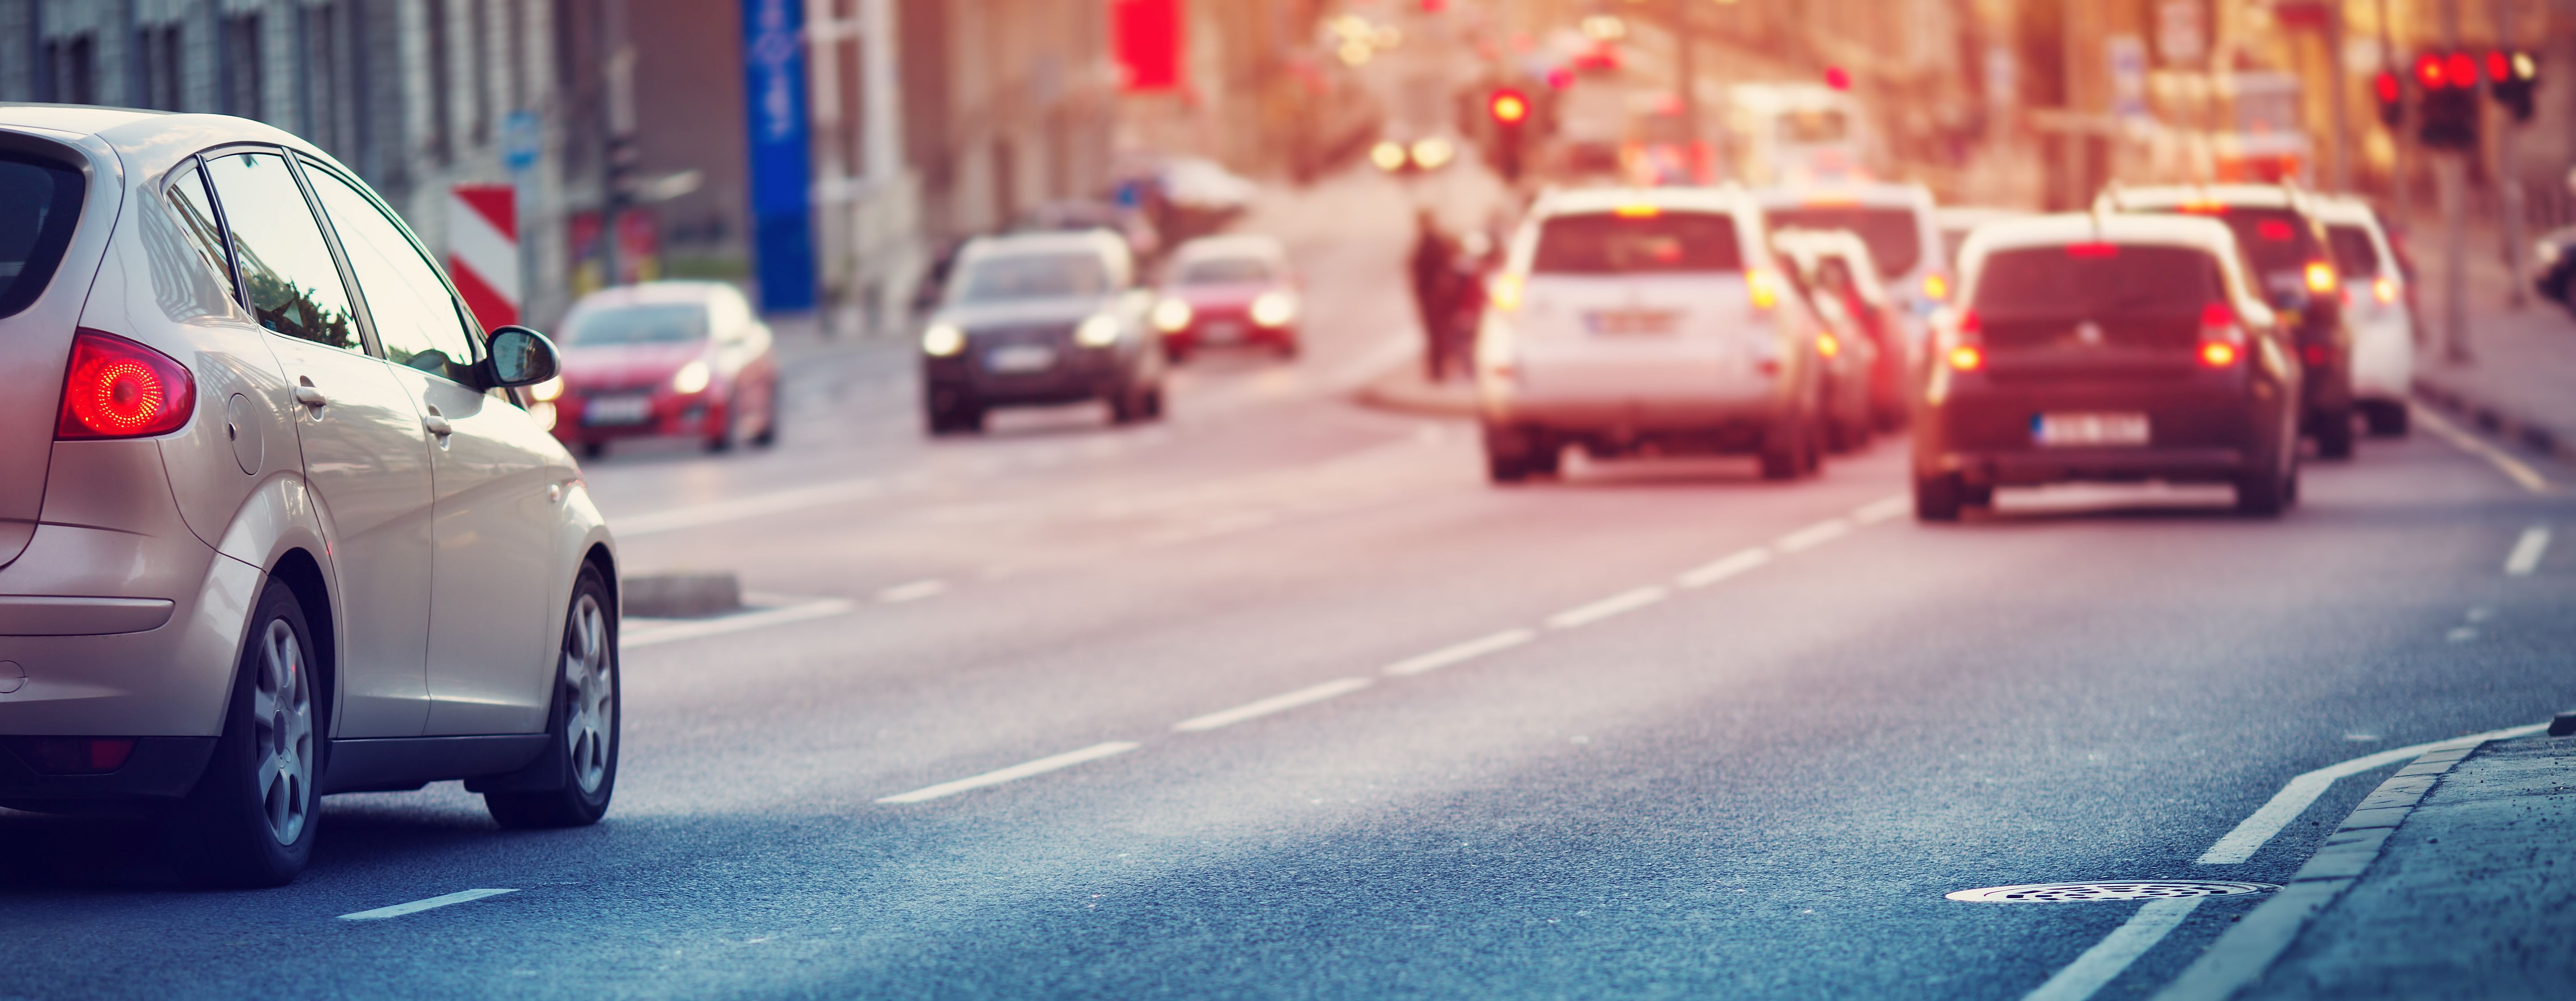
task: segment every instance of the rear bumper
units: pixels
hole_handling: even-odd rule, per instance
[[[0,735],[211,737],[219,734],[249,611],[265,581],[261,569],[218,553],[192,536],[175,538],[49,524],[39,527],[26,552],[0,574],[0,683]],[[151,581],[123,579],[135,567],[150,568]],[[172,598],[145,598],[156,589]]]
[[[2376,402],[2402,402],[2411,394],[2415,346],[2411,322],[2400,313],[2391,317],[2357,327],[2352,359],[2352,394],[2355,399]]]
[[[1915,432],[1915,465],[1918,475],[1954,473],[1971,485],[2024,485],[2069,481],[2220,481],[2278,465],[2296,420],[2283,388],[2267,383],[2139,386],[2114,383],[2078,383],[2031,387],[1986,387],[1953,393],[1920,413]],[[2036,429],[2039,416],[2052,413],[2143,413],[2148,418],[2149,440],[2137,445],[2048,446],[2038,443]]]
[[[32,810],[70,810],[112,802],[173,802],[191,791],[211,757],[218,738],[214,737],[141,737],[123,765],[110,773],[82,775],[51,775],[38,773],[13,752],[0,748],[0,806]]]
[[[1937,455],[1929,465],[1929,471],[1957,473],[1970,485],[2025,485],[2077,481],[2229,481],[2255,467],[2245,451],[2223,448],[2064,449],[1978,452],[1948,452]]]
[[[1232,338],[1210,336],[1205,323],[1195,323],[1181,331],[1164,333],[1161,338],[1167,350],[1181,352],[1237,346],[1256,346],[1277,347],[1296,344],[1300,338],[1295,326],[1277,327],[1264,327],[1244,321]]]
[[[1132,380],[1126,358],[1112,350],[1085,349],[1064,351],[1052,366],[1040,371],[1007,374],[988,371],[972,360],[982,353],[973,349],[958,357],[924,359],[924,398],[936,405],[969,403],[979,406],[1047,405],[1108,398],[1126,388]]]
[[[593,394],[568,393],[556,402],[558,418],[552,432],[557,439],[568,444],[590,444],[630,438],[711,436],[723,428],[730,409],[727,399],[713,392],[682,396],[666,392],[654,394],[648,418],[632,423],[592,423],[588,411]],[[627,394],[601,393],[596,396],[615,396]]]

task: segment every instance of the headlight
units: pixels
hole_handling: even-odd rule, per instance
[[[1402,169],[1406,164],[1408,156],[1407,150],[1402,144],[1389,140],[1379,142],[1372,147],[1369,156],[1372,163],[1384,171],[1392,172]]]
[[[2559,243],[2553,240],[2544,240],[2537,243],[2535,249],[2535,259],[2539,266],[2544,269],[2555,266],[2562,253]]]
[[[712,368],[705,362],[701,360],[687,363],[676,372],[671,383],[673,390],[684,395],[704,392],[712,382]]]
[[[529,387],[529,395],[532,400],[541,402],[558,400],[561,396],[565,387],[564,381],[560,375]]]
[[[1249,310],[1250,316],[1257,325],[1269,328],[1278,328],[1286,326],[1296,317],[1296,301],[1285,292],[1272,291],[1261,294],[1253,301]]]
[[[1152,312],[1151,319],[1157,329],[1166,333],[1176,333],[1186,329],[1194,318],[1194,311],[1186,301],[1168,298],[1157,303]]]
[[[938,323],[932,325],[924,331],[921,341],[922,350],[927,354],[936,357],[948,357],[956,355],[963,351],[967,343],[967,338],[963,330],[952,324]]]
[[[1412,162],[1424,171],[1435,171],[1445,166],[1455,158],[1455,149],[1447,140],[1437,137],[1431,137],[1414,142],[1410,152]]]
[[[1089,347],[1099,348],[1111,346],[1119,340],[1121,333],[1121,324],[1115,316],[1105,313],[1092,315],[1075,330],[1074,337],[1077,343]]]

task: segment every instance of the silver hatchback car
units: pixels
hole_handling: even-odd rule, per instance
[[[31,810],[145,812],[161,819],[182,867],[208,883],[269,886],[293,879],[309,858],[325,793],[416,789],[434,780],[465,779],[505,827],[594,823],[607,808],[617,765],[616,580],[613,543],[570,455],[526,409],[518,389],[555,375],[554,346],[524,327],[481,332],[434,259],[383,201],[329,156],[285,132],[245,119],[62,106],[0,105],[0,806]]]

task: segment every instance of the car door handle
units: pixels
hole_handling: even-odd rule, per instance
[[[423,425],[428,432],[441,438],[445,438],[453,433],[453,429],[449,421],[432,408],[423,419]]]
[[[295,402],[309,408],[320,409],[329,403],[327,397],[308,382],[294,387],[292,392]]]

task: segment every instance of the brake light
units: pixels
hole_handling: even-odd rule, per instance
[[[1975,345],[1957,345],[1950,350],[1947,357],[1950,367],[1957,371],[1968,372],[1981,369],[1985,360],[1981,348]]]
[[[1934,301],[1946,301],[1950,292],[1949,282],[1946,276],[1937,272],[1927,274],[1923,280],[1923,291],[1928,298]]]
[[[1746,278],[1751,304],[1756,310],[1767,310],[1776,306],[1779,300],[1777,281],[1768,270],[1760,268],[1747,269]]]
[[[2391,279],[2383,277],[2373,281],[2372,286],[2373,294],[2377,301],[2383,304],[2392,304],[2398,299],[2398,289],[2396,283]]]
[[[2227,341],[2205,341],[2200,345],[2199,358],[2203,365],[2213,368],[2223,368],[2233,366],[2241,356],[2238,346]]]
[[[2256,227],[2257,235],[2261,240],[2278,242],[2291,240],[2294,232],[2288,223],[2273,219],[2258,220]]]
[[[1506,273],[1498,275],[1489,282],[1487,292],[1489,307],[1507,313],[1518,309],[1523,299],[1523,281],[1517,274]]]
[[[2236,324],[2236,318],[2231,308],[2225,303],[2212,302],[2204,306],[2200,322],[2203,329],[2220,328],[2233,328]]]
[[[2332,361],[2332,356],[2328,346],[2321,344],[2308,344],[2303,347],[2302,352],[2303,359],[2306,365],[2320,367],[2326,366]]]
[[[2118,252],[2117,245],[2105,242],[2098,243],[2079,243],[2067,245],[2066,252],[2069,257],[2087,259],[2108,258],[2115,257]]]
[[[2306,285],[2311,292],[2321,294],[2332,293],[2339,286],[2339,277],[2332,265],[2324,262],[2310,262],[2304,270],[2304,278]]]
[[[66,377],[57,428],[58,439],[128,438],[164,434],[185,426],[194,407],[193,376],[173,358],[131,340],[85,328],[76,333]]]
[[[1829,333],[1820,333],[1817,338],[1817,344],[1819,352],[1823,357],[1830,358],[1838,357],[1841,349],[1838,339]]]
[[[125,764],[138,742],[135,738],[44,737],[20,737],[7,740],[7,746],[30,770],[47,775],[90,775],[116,772]]]
[[[1657,219],[1661,213],[1660,207],[1652,204],[1624,204],[1614,208],[1614,216],[1623,219]]]

